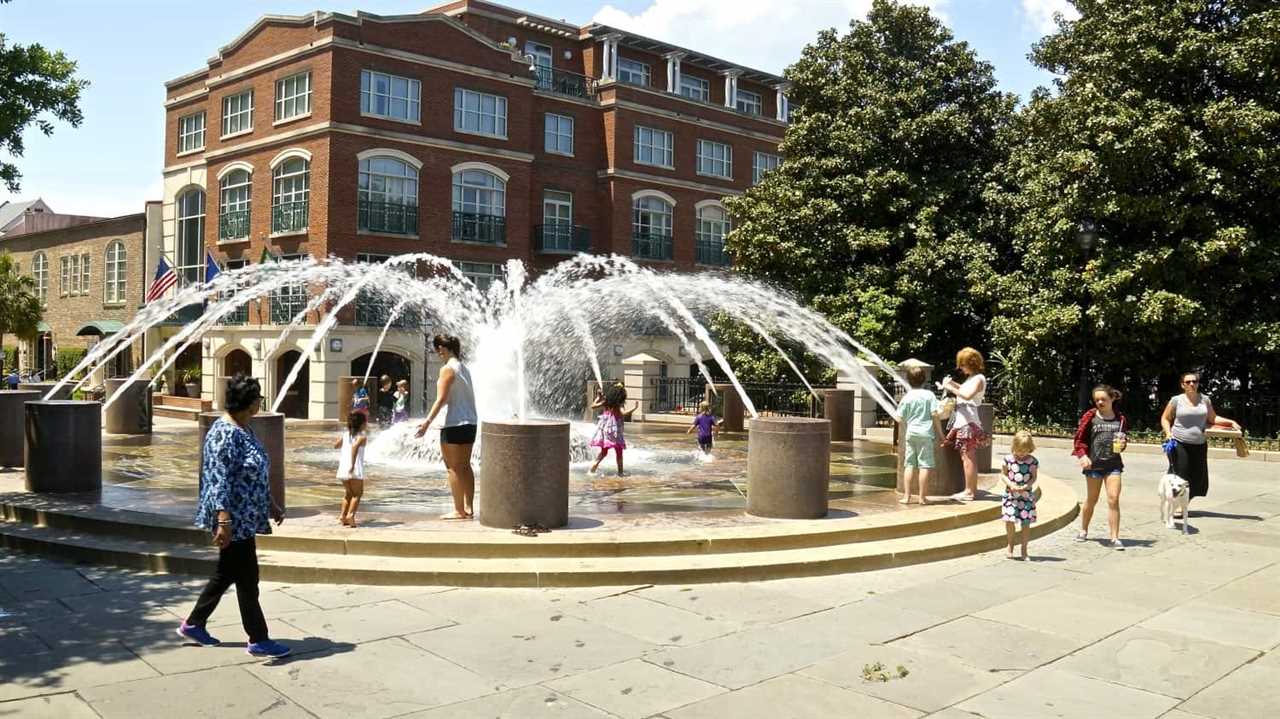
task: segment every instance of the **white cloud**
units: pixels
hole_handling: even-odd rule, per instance
[[[1069,0],[1021,0],[1022,7],[1028,19],[1039,32],[1047,34],[1055,31],[1057,27],[1054,18],[1055,13],[1061,13],[1067,20],[1074,20],[1079,18],[1079,12]]]
[[[780,74],[784,68],[797,60],[803,47],[814,40],[818,31],[834,27],[843,34],[852,18],[864,18],[872,4],[871,0],[792,0],[780,3],[775,0],[653,0],[647,8],[633,15],[608,4],[593,17],[595,21],[764,71]],[[944,12],[950,0],[915,0],[920,4],[927,5],[945,20]]]

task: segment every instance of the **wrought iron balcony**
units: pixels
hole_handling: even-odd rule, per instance
[[[272,233],[280,233],[305,231],[309,224],[309,201],[302,201],[288,202],[272,205]]]
[[[416,205],[363,200],[358,200],[358,229],[366,231],[394,234],[414,235],[418,234],[418,209]]]
[[[221,213],[218,222],[218,241],[223,241],[247,239],[250,233],[250,210],[229,211]]]
[[[586,98],[594,97],[597,93],[597,80],[578,74],[552,68],[538,67],[536,73],[536,89],[548,91],[575,97]]]
[[[456,241],[472,242],[501,245],[506,245],[506,219],[502,216],[474,213],[456,212],[452,213],[452,239]]]
[[[360,292],[355,302],[355,312],[354,325],[359,326],[382,327],[386,325],[392,311],[397,303],[384,296],[367,292]],[[406,306],[391,324],[393,328],[402,329],[422,326],[421,316],[418,310]]]
[[[556,223],[535,226],[534,233],[535,251],[542,253],[574,253],[590,251],[590,232],[588,228],[567,223]]]
[[[673,243],[671,234],[648,232],[638,232],[633,232],[633,256],[641,259],[662,260],[673,260]]]
[[[728,266],[730,263],[730,257],[726,254],[724,243],[722,242],[703,240],[698,240],[695,245],[696,249],[696,261],[698,264],[718,266]]]

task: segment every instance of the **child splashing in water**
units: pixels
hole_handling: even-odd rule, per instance
[[[594,473],[611,448],[616,452],[617,472],[619,477],[625,476],[623,466],[623,452],[625,445],[623,422],[635,411],[636,407],[623,411],[627,398],[625,387],[619,383],[608,387],[600,394],[592,405],[592,409],[603,408],[595,432],[589,444],[600,449],[599,455],[589,470]]]
[[[699,406],[699,413],[695,418],[685,434],[692,433],[696,428],[699,447],[704,456],[709,457],[713,446],[713,435],[718,433],[718,426],[710,404],[704,401]]]
[[[345,495],[341,505],[340,523],[353,529],[356,525],[355,514],[363,494],[364,476],[364,453],[367,442],[367,415],[354,410],[349,416],[346,429],[340,438],[335,441],[334,448],[340,450],[337,478],[345,487]]]

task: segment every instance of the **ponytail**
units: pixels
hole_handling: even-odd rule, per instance
[[[1101,391],[1107,394],[1111,399],[1114,404],[1118,404],[1121,400],[1123,396],[1120,391],[1107,384],[1099,384],[1094,387],[1091,392],[1091,396]]]

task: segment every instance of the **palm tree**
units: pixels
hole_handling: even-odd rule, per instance
[[[37,331],[37,327],[42,317],[42,309],[40,300],[36,295],[34,279],[30,276],[19,274],[15,263],[9,253],[0,251],[0,347],[3,347],[4,334],[11,333],[23,339],[35,338]]]

